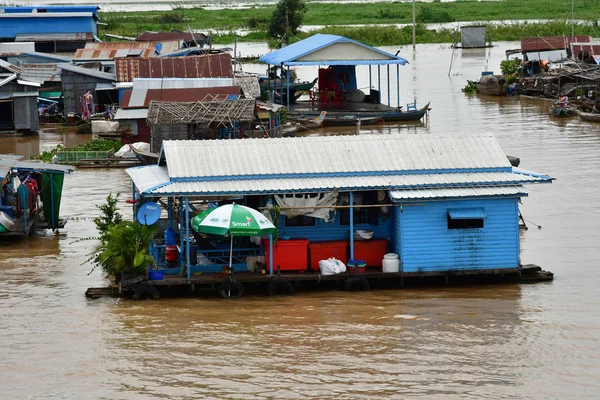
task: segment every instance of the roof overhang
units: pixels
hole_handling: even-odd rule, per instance
[[[404,65],[408,62],[405,59],[351,39],[335,35],[317,34],[305,39],[260,57],[259,61],[271,65],[295,66],[326,65],[386,65],[395,64]]]

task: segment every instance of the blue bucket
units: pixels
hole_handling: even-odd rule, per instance
[[[149,280],[163,280],[164,276],[164,271],[162,270],[150,270],[149,273]]]

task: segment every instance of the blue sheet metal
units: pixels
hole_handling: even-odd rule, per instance
[[[483,219],[487,217],[486,213],[484,212],[483,208],[477,208],[458,208],[456,209],[452,208],[447,210],[448,214],[451,219]]]
[[[258,61],[272,65],[285,65],[289,66],[296,65],[373,65],[398,64],[403,65],[408,62],[404,59],[357,41],[342,36],[326,34],[316,34],[310,37],[263,56]],[[347,42],[356,44],[363,47],[367,50],[379,53],[387,59],[373,60],[331,60],[309,61],[296,61],[300,58],[310,54],[316,51],[340,42]]]

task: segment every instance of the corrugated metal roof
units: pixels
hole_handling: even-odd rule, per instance
[[[590,42],[591,40],[590,36],[575,36],[572,41],[570,36],[550,36],[546,37],[537,37],[521,38],[521,51],[524,52],[549,50],[566,49],[571,42]]]
[[[178,78],[135,78],[133,81],[133,89],[177,89],[200,88],[220,87],[227,86],[234,86],[233,79],[231,78],[188,78],[184,79]]]
[[[1,67],[13,73],[20,74],[22,71],[22,69],[17,66],[16,66],[1,59],[0,60],[0,67]]]
[[[179,49],[181,42],[180,40],[168,40],[166,41],[160,41],[138,42],[133,41],[113,42],[96,42],[86,43],[85,49],[101,49],[105,50],[110,49],[133,49],[150,48],[154,49],[156,45],[160,43],[162,47],[161,52],[167,51],[174,51]]]
[[[114,81],[115,79],[114,74],[107,73],[96,70],[80,67],[70,64],[62,63],[57,65],[57,67],[63,70],[69,71],[75,73],[94,77],[107,80]]]
[[[33,13],[35,9],[37,13],[41,9],[45,10],[46,13],[54,14],[59,13],[65,13],[88,12],[97,15],[97,12],[100,8],[97,6],[91,6],[79,5],[75,6],[69,5],[40,5],[36,6],[8,6],[0,8],[6,13]]]
[[[510,186],[496,186],[466,187],[438,188],[414,189],[396,190],[390,191],[389,195],[392,201],[424,200],[431,199],[441,199],[473,197],[515,196],[523,197],[528,195],[529,192],[521,185],[514,185]]]
[[[150,191],[150,193],[164,195],[192,194],[197,195],[226,195],[289,193],[293,192],[304,193],[330,191],[336,188],[343,191],[354,190],[390,190],[428,188],[438,186],[443,187],[474,186],[497,186],[547,182],[543,178],[516,174],[509,172],[484,172],[480,173],[450,173],[360,176],[336,177],[332,176],[279,178],[231,179],[223,179],[211,181],[179,182],[175,181]],[[140,185],[145,184],[140,180]]]
[[[20,75],[20,77],[29,81],[41,83],[48,82],[61,82],[60,70],[58,69],[56,64],[24,64],[22,67],[23,71]]]
[[[19,84],[25,86],[41,87],[41,84],[37,82],[33,82],[26,80],[18,79],[17,82]]]
[[[37,91],[35,92],[13,92],[12,96],[13,98],[24,97],[38,97],[38,93]]]
[[[116,113],[113,119],[115,120],[136,119],[147,119],[148,109],[125,109],[119,108]]]
[[[50,18],[71,18],[88,17],[92,17],[95,15],[90,12],[63,12],[41,13],[37,13],[25,12],[23,13],[0,13],[0,18],[7,18],[5,19],[14,18],[41,18],[45,19]]]
[[[30,51],[35,51],[35,43],[31,42],[16,43],[12,42],[5,43],[0,43],[0,54],[21,54]]]
[[[169,182],[168,170],[165,166],[152,165],[147,166],[128,168],[126,171],[131,178],[137,189],[141,194],[151,189],[167,183]]]
[[[12,167],[21,170],[25,170],[46,171],[68,173],[70,173],[75,170],[75,167],[73,166],[62,164],[39,163],[37,162],[25,162],[19,161]]]
[[[232,69],[231,56],[228,54],[210,54],[197,56],[181,57],[155,58],[116,58],[115,62],[117,81],[122,82],[129,82],[136,78],[232,78]]]
[[[14,75],[9,76],[2,80],[0,80],[0,87],[1,87],[14,80],[17,79],[17,74],[12,74]],[[10,96],[10,93],[6,93],[9,94]],[[11,96],[8,97],[12,97],[12,94]]]
[[[600,44],[583,43],[571,43],[571,47],[573,59],[579,59],[579,55],[582,51],[586,51],[589,56],[600,55]]]
[[[357,41],[336,35],[324,34],[316,34],[308,38],[292,44],[283,48],[260,57],[259,61],[265,63],[272,65],[342,65],[383,64],[398,64],[403,65],[408,62],[404,59]]]
[[[177,40],[189,42],[197,41],[199,43],[204,42],[208,37],[202,33],[197,33],[193,34],[188,32],[145,32],[137,37],[135,40],[138,41],[154,41]]]
[[[117,57],[126,57],[129,51],[132,51],[132,49],[77,49],[74,58],[74,60],[80,61],[85,60],[113,60]],[[147,57],[152,57],[154,54],[154,48],[145,48],[140,50],[142,56]],[[136,56],[140,54],[137,52]]]
[[[225,100],[231,95],[240,95],[240,86],[234,86],[205,87],[197,88],[185,88],[153,89],[136,89],[134,83],[134,88],[125,92],[120,105],[124,108],[135,108],[139,107],[148,108],[151,101],[174,102],[188,102],[201,101],[205,99],[209,96],[211,100]]]
[[[53,60],[60,62],[71,62],[73,58],[71,57],[55,54],[31,51],[32,52],[25,52],[24,55],[32,57],[34,57]]]
[[[376,171],[422,171],[457,170],[491,168],[510,170],[511,166],[495,137],[491,133],[463,134],[386,135],[331,136],[266,139],[182,141],[163,141],[163,148],[172,178],[219,177],[246,177],[278,175],[334,174],[365,173]],[[254,157],[249,155],[261,156],[259,161]]]

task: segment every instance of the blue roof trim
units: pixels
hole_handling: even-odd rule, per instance
[[[341,61],[327,60],[329,61],[306,61],[288,62],[283,65],[290,66],[319,66],[324,65],[333,66],[356,65],[404,65],[409,62],[405,60],[363,60]]]
[[[315,35],[265,55],[259,58],[259,62],[261,62],[272,65],[342,65],[381,64],[399,64],[403,65],[407,63],[407,60],[357,41],[342,36],[326,34],[315,34]],[[388,60],[348,60],[344,61],[336,60],[324,60],[318,63],[304,64],[295,60],[334,44],[344,42],[353,43],[378,53],[390,59]]]
[[[451,219],[483,219],[487,218],[487,216],[483,209],[484,208],[452,208],[447,210],[448,214]]]
[[[306,173],[284,174],[271,174],[267,175],[261,174],[245,175],[194,177],[171,177],[171,182],[201,182],[220,181],[266,179],[312,178],[327,177],[354,177],[377,176],[415,175],[441,174],[456,173],[482,173],[505,172],[511,172],[511,167],[501,167],[497,168],[482,168],[460,169],[432,170],[399,170],[377,171],[349,172]],[[159,163],[163,153],[162,148],[159,157]]]
[[[496,187],[510,185],[522,184],[524,182],[502,182],[502,185],[497,182],[478,182],[480,183],[456,184],[445,184],[423,185],[416,186],[412,185],[375,185],[368,188],[355,186],[341,187],[323,187],[308,189],[285,190],[285,193],[306,193],[310,191],[330,191],[336,189],[344,191],[386,190],[409,189],[421,189],[445,187],[452,187],[456,188],[465,187]],[[265,190],[253,190],[247,189],[242,191],[212,192],[161,192],[160,195],[169,196],[173,196],[186,195],[191,196],[195,195],[200,196],[217,196],[240,195],[247,195],[281,193],[283,191]],[[500,195],[491,197],[496,198],[500,197],[509,198],[529,196],[527,194],[521,194],[517,195]],[[398,203],[414,202],[422,202],[423,199],[400,200]],[[144,190],[143,194],[157,194]],[[435,201],[438,199],[426,199],[429,201]],[[467,197],[461,197],[462,200]]]
[[[516,174],[534,177],[544,179],[544,181],[549,182],[553,181],[555,179],[551,177],[550,176],[533,172],[513,167],[512,172]]]

